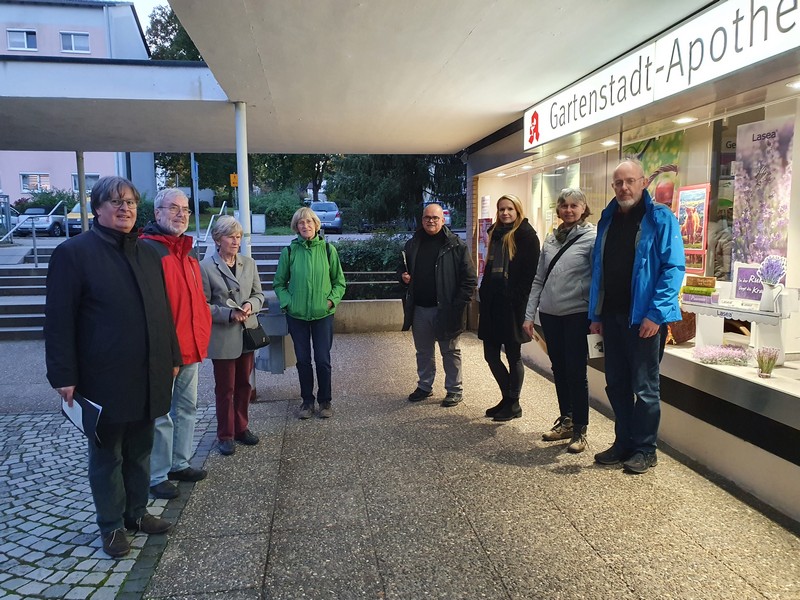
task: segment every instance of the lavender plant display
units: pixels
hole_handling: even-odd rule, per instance
[[[712,364],[732,366],[747,366],[750,355],[749,349],[743,347],[732,345],[711,345],[707,346],[697,347],[694,350],[694,358],[704,364]]]
[[[756,360],[760,373],[768,374],[772,372],[777,361],[780,351],[778,348],[770,347],[761,347],[756,352]]]
[[[743,144],[741,149],[737,148],[737,161],[742,161],[743,168],[738,169],[735,176],[735,198],[733,228],[734,245],[732,254],[734,262],[757,263],[772,252],[786,252],[789,224],[789,200],[791,196],[793,125],[786,125],[778,129],[777,139],[770,138],[757,144]],[[762,124],[743,126],[749,132],[760,128]]]
[[[786,258],[782,256],[770,255],[763,259],[757,273],[762,283],[769,285],[777,285],[785,275],[786,269]]]

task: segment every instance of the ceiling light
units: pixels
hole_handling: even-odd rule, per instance
[[[565,160],[570,157],[566,156],[568,155],[558,154],[560,155],[556,155],[555,158],[557,160]]]
[[[497,174],[498,177],[502,177],[506,176],[506,173],[502,172],[501,172]]]
[[[606,140],[601,143],[602,146],[607,146],[605,147],[617,145],[617,141],[613,140]]]
[[[682,117],[671,121],[674,123],[680,125],[691,123],[698,120],[696,119],[698,118],[690,117]]]
[[[533,169],[533,166],[529,165],[525,165],[521,167],[524,170],[528,170]]]
[[[800,80],[798,80],[786,84],[786,87],[788,87],[792,89],[800,89]]]

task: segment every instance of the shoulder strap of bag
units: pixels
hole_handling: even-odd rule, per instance
[[[544,279],[542,283],[542,288],[543,288],[553,268],[557,262],[570,246],[575,243],[578,239],[585,234],[581,233],[570,240],[565,244],[562,247],[559,251],[555,256],[548,266]]]
[[[223,278],[228,289],[230,299],[231,298],[233,298],[233,291],[229,283],[227,278],[223,273]],[[247,328],[244,322],[241,322],[240,324],[243,330],[246,330]]]

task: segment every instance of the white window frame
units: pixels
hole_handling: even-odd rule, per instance
[[[69,31],[60,31],[60,46],[62,52],[67,53],[89,54],[91,50],[89,44],[89,32]],[[75,49],[75,36],[80,36],[86,38],[87,49],[85,50]],[[69,49],[64,47],[64,36],[70,36],[71,46]]]
[[[7,35],[7,49],[11,51],[23,51],[34,52],[38,51],[38,35],[36,29],[12,28],[6,29]],[[25,43],[24,47],[14,47],[11,43],[11,33],[25,33]],[[28,47],[28,34],[33,34],[35,43],[35,47]]]
[[[85,173],[84,175],[86,182],[86,194],[90,193],[93,185],[89,185],[89,178],[94,178],[94,183],[96,184],[100,177],[100,173]],[[79,193],[78,184],[78,173],[71,173],[72,181],[72,187],[75,194]]]
[[[20,187],[22,191],[28,193],[51,189],[50,177],[49,173],[28,172],[20,173]],[[36,177],[36,187],[31,190],[29,177]],[[46,182],[41,180],[46,177]]]

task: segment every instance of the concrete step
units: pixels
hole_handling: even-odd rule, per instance
[[[0,340],[39,340],[44,338],[44,333],[42,327],[13,327],[11,328],[0,328]]]
[[[13,296],[46,295],[46,285],[19,285],[17,286],[5,286],[0,289],[0,294],[7,296]]]
[[[45,317],[43,310],[41,313],[24,313],[6,314],[0,313],[0,329],[17,328],[40,328],[44,327]]]
[[[46,273],[41,273],[37,275],[0,275],[0,289],[22,286],[38,286],[46,284]]]

